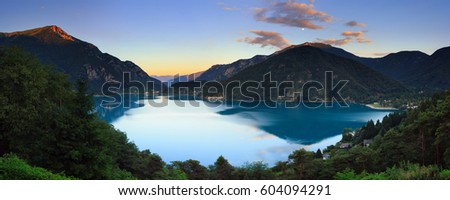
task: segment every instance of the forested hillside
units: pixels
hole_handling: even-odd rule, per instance
[[[163,163],[160,157],[147,151],[139,151],[133,143],[129,142],[125,133],[116,130],[109,124],[98,119],[95,113],[91,112],[93,105],[93,97],[86,95],[87,87],[85,80],[79,80],[76,86],[76,90],[73,90],[65,75],[56,73],[40,64],[37,59],[15,48],[0,48],[0,155],[12,153],[34,166],[38,166],[54,172],[82,179],[132,179],[136,178],[145,179],[159,178],[157,173],[162,173]],[[7,167],[3,163],[0,167],[0,179],[14,177],[7,173]],[[19,171],[17,178],[31,179],[31,177],[18,176],[23,173]]]

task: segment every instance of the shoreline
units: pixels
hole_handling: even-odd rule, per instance
[[[365,106],[372,109],[377,110],[393,110],[398,111],[401,109],[390,107],[377,107],[370,104],[362,104]]]

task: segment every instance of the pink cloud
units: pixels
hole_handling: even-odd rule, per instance
[[[295,2],[295,0],[289,0],[285,2],[274,2],[267,8],[255,8],[255,20],[261,21],[295,27],[313,29],[323,29],[324,27],[316,23],[321,22],[328,23],[332,22],[332,17],[326,13],[321,11],[316,10],[313,5],[314,1],[310,1],[309,4]]]
[[[338,39],[317,39],[317,42],[338,46],[342,46],[347,44],[351,42],[352,40],[352,38],[350,38],[346,37],[348,38]]]
[[[342,36],[351,37],[363,37],[364,35],[365,34],[361,31],[357,32],[345,31],[347,32],[343,32],[342,35]]]
[[[354,27],[363,27],[367,25],[365,24],[359,23],[353,20],[354,21],[350,21],[346,23],[347,26]]]
[[[236,40],[239,42],[245,42],[249,44],[254,44],[261,45],[261,47],[272,46],[279,48],[277,49],[282,49],[290,45],[289,41],[281,36],[281,34],[276,32],[272,32],[259,30],[250,30],[251,31],[248,31],[259,36],[255,37],[247,37],[240,39]]]

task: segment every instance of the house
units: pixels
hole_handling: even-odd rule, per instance
[[[210,97],[207,97],[207,100],[210,102],[221,102],[225,99],[224,98],[223,96],[214,96]]]
[[[366,139],[364,140],[363,141],[363,146],[366,147],[367,147],[372,143],[372,139]]]
[[[342,143],[341,145],[340,143],[340,148],[343,149],[348,149],[352,147],[352,144],[350,143]]]

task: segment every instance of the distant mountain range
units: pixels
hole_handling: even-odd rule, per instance
[[[154,75],[151,77],[153,77],[159,80],[168,86],[171,86],[176,83],[181,82],[188,82],[197,80],[205,71],[199,71],[201,72],[191,73],[193,74],[181,75],[181,76],[177,74],[175,75],[170,75],[162,76]]]
[[[262,81],[265,74],[271,73],[272,80],[280,82],[285,81],[291,81],[295,83],[295,88],[299,91],[303,84],[310,80],[318,81],[324,84],[325,74],[326,71],[332,71],[335,80],[349,80],[348,84],[343,88],[342,93],[343,97],[359,101],[366,100],[373,97],[384,97],[389,95],[407,92],[409,91],[403,84],[376,71],[370,68],[358,61],[333,54],[308,44],[293,46],[273,54],[264,61],[258,64],[250,66],[231,77],[228,81],[247,81],[249,80]]]
[[[267,59],[268,57],[269,56],[257,55],[253,57],[248,59],[241,59],[234,62],[230,64],[221,64],[215,65],[210,68],[204,72],[201,76],[197,78],[197,80],[204,81],[213,80],[222,81],[226,80],[230,78],[239,72],[248,67],[259,63]]]
[[[242,59],[230,64],[222,65],[214,65],[203,74],[198,80],[211,80],[224,81],[236,75],[241,71],[253,65],[258,64],[275,56],[299,47],[306,46],[314,47],[331,54],[356,61],[391,78],[398,80],[408,87],[419,89],[443,89],[450,88],[450,47],[440,49],[430,56],[420,51],[403,51],[396,53],[392,53],[381,58],[367,58],[357,56],[343,49],[334,47],[330,45],[321,43],[306,43],[298,45],[293,45],[270,55],[264,56],[259,55],[249,59]]]
[[[430,56],[420,51],[403,51],[389,54],[381,58],[369,58],[359,57],[342,49],[319,43],[309,43],[309,45],[322,49],[324,51],[343,57],[358,61],[373,69],[402,82],[406,85],[419,89],[445,89],[450,88],[450,47],[446,47],[438,50]]]
[[[63,72],[69,75],[69,80],[74,81],[79,78],[85,78],[89,80],[89,84],[91,92],[100,92],[102,85],[107,81],[117,81],[122,82],[122,77],[124,72],[129,72],[131,75],[131,79],[145,83],[147,81],[154,81],[156,88],[160,88],[162,82],[151,77],[138,66],[130,61],[122,61],[115,57],[106,53],[102,53],[96,46],[78,39],[68,34],[60,28],[56,26],[48,26],[24,31],[9,33],[0,33],[0,45],[11,46],[16,46],[38,57],[43,64],[51,65],[58,71]]]
[[[417,64],[412,72],[408,77],[404,77],[404,81],[409,84],[415,86],[419,88],[429,88],[446,89],[450,88],[450,47],[446,47],[438,50],[428,57]]]
[[[156,79],[157,79],[162,82],[166,82],[173,79],[174,77],[174,75],[149,75],[152,77]]]
[[[188,82],[198,80],[198,78],[206,71],[200,71],[202,72],[191,73],[193,74],[184,75],[178,76],[180,75],[171,76],[173,77],[169,80],[164,82],[169,86],[170,86],[176,83],[181,82]]]

